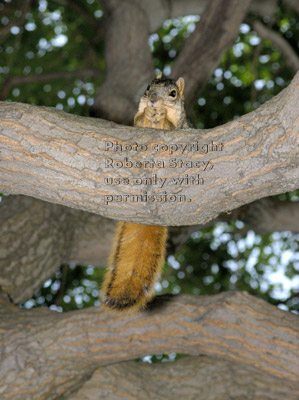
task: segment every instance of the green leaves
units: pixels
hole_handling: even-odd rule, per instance
[[[243,290],[260,297],[269,302],[294,311],[299,311],[299,299],[295,292],[298,287],[299,253],[298,236],[288,232],[258,235],[251,231],[244,232],[244,224],[239,221],[235,224],[219,223],[213,227],[194,233],[175,256],[169,256],[168,265],[162,278],[159,293],[186,293],[200,295],[215,294],[228,290]]]
[[[0,95],[5,99],[59,108],[72,113],[88,116],[97,90],[101,86],[105,69],[103,36],[101,32],[102,10],[100,0],[80,0],[64,2],[56,0],[38,0],[23,17],[21,2],[0,3],[0,33],[9,27],[8,34],[0,36]],[[159,292],[175,293],[212,294],[225,290],[244,290],[291,310],[298,309],[298,294],[294,291],[299,284],[295,277],[299,270],[298,249],[298,235],[287,233],[257,236],[238,221],[233,224],[223,223],[194,234],[178,253],[169,257],[168,266],[157,288]],[[279,49],[268,40],[261,39],[252,28],[257,16],[248,15],[245,22],[241,24],[238,38],[222,59],[194,106],[192,117],[194,126],[200,128],[210,128],[227,122],[256,108],[286,87],[292,77],[292,73]],[[98,288],[104,271],[90,267],[70,266],[58,271],[25,306],[30,307],[45,304],[58,306],[65,311],[77,308],[98,304]],[[187,38],[192,33],[199,16],[190,16],[165,21],[160,30],[149,37],[149,44],[152,50],[155,68],[166,75],[171,73],[171,69]],[[298,16],[293,12],[279,7],[273,20],[263,19],[263,24],[283,37],[298,54],[299,29]],[[298,200],[298,192],[279,196],[279,200],[290,199]],[[74,71],[99,71],[95,73],[72,75]]]

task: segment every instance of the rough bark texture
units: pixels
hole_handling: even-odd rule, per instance
[[[2,299],[3,307],[0,311],[1,356],[0,365],[1,400],[53,399],[68,395],[79,388],[93,372],[98,367],[155,353],[168,353],[177,352],[195,355],[204,354],[243,364],[247,367],[253,368],[284,381],[287,387],[298,387],[299,359],[297,316],[277,309],[261,300],[239,291],[212,296],[166,296],[157,298],[148,311],[132,315],[112,315],[100,308],[93,308],[62,314],[45,309],[23,310],[9,305]]]
[[[288,229],[298,233],[298,204],[275,204],[262,200],[246,205],[253,199],[298,188],[298,74],[290,88],[259,110],[227,125],[207,132],[193,131],[169,134],[145,130],[138,130],[138,142],[186,143],[198,140],[224,142],[224,151],[219,154],[179,156],[185,160],[212,160],[214,169],[206,173],[204,187],[178,187],[180,193],[189,193],[192,201],[182,205],[167,203],[158,205],[118,203],[103,205],[99,200],[104,193],[120,194],[129,192],[127,187],[107,187],[102,183],[105,176],[149,177],[153,175],[144,169],[108,171],[103,167],[103,160],[108,154],[102,150],[105,139],[133,143],[137,131],[105,122],[79,118],[50,110],[21,105],[3,104],[0,113],[0,188],[9,193],[22,193],[56,203],[52,204],[21,196],[4,199],[0,205],[0,287],[16,302],[25,301],[62,263],[71,261],[104,265],[115,222],[95,214],[136,221],[171,224],[191,223],[210,224],[215,220],[242,219],[259,232]],[[145,399],[152,398],[253,399],[298,399],[298,331],[295,317],[242,293],[227,293],[217,296],[196,298],[188,297],[166,297],[156,300],[150,311],[130,316],[109,315],[103,310],[94,308],[67,314],[58,314],[45,309],[21,310],[9,304],[3,296],[0,314],[0,400],[127,398]],[[123,123],[131,123],[139,96],[153,75],[153,66],[147,42],[149,33],[157,30],[166,18],[198,13],[202,14],[201,22],[187,43],[173,69],[173,75],[184,75],[187,81],[187,99],[188,105],[212,73],[221,55],[236,36],[249,2],[224,1],[164,0],[118,1],[105,1],[106,26],[97,26],[94,42],[105,30],[107,76],[95,103],[94,114]],[[206,353],[209,357],[187,358],[176,363],[151,366],[132,362],[115,363],[150,354],[175,351],[197,355]],[[261,16],[273,15],[278,1],[251,1],[249,11]],[[173,228],[171,247],[178,247],[192,231],[201,226]],[[2,91],[6,95],[9,85],[33,80],[65,76],[63,72],[48,76],[14,78]],[[154,171],[160,177],[196,173],[188,168],[172,171]],[[82,13],[85,9],[78,3],[68,0],[67,4]],[[2,40],[11,31],[9,25],[0,31]],[[298,9],[297,1],[283,0],[284,4]],[[229,215],[216,215],[243,205]],[[86,19],[95,27],[94,18],[85,13]],[[148,187],[142,187],[153,194],[161,190]],[[24,11],[16,25],[23,26]],[[166,160],[170,157],[160,153],[154,156]],[[140,159],[151,154],[138,153],[136,159]],[[82,71],[75,71],[67,77],[81,75]],[[130,187],[129,191],[139,192],[140,187]],[[297,60],[293,57],[292,67],[296,70]],[[28,10],[31,1],[26,1],[24,10]],[[123,154],[112,154],[117,159],[122,159]]]
[[[62,206],[41,201],[26,196],[16,196],[11,198],[4,198],[0,204],[0,286],[5,293],[9,294],[15,303],[22,303],[32,296],[35,290],[41,287],[46,280],[51,277],[62,264],[73,262],[85,265],[92,264],[98,266],[105,266],[113,235],[115,222],[90,213]]]
[[[241,117],[237,120],[211,130],[193,130],[167,131],[119,126],[113,123],[75,116],[51,109],[15,103],[1,103],[0,138],[1,149],[0,158],[0,190],[7,193],[22,194],[100,214],[104,216],[139,223],[167,225],[182,225],[206,223],[223,212],[227,212],[260,198],[297,189],[299,174],[299,118],[298,113],[299,91],[299,72],[289,87],[255,111]],[[152,150],[152,146],[158,144],[195,144],[223,144],[223,150],[205,153],[192,151],[182,155],[179,151],[172,153]],[[165,162],[164,168],[142,168],[106,167],[107,159],[123,162],[126,156],[131,161],[155,160]],[[105,142],[110,141],[134,145],[138,130],[138,144],[148,145],[148,151],[137,151],[115,152],[105,149]],[[202,177],[204,184],[176,185],[173,178],[187,176]],[[172,158],[186,162],[198,162],[203,164],[191,168],[189,164],[179,168],[170,168],[169,163]],[[103,181],[107,178],[125,177],[130,180],[130,185],[108,185]],[[152,178],[153,185],[136,185],[135,178]],[[133,196],[145,193],[158,201],[147,201]],[[153,181],[155,177],[159,179],[167,179],[166,185],[161,187]],[[162,202],[157,199],[165,193],[174,197],[162,197]]]
[[[99,400],[104,398],[111,400],[147,400],[151,399],[160,400],[168,399],[179,400],[183,399],[192,400],[224,400],[228,399],[241,400],[280,400],[284,399],[297,400],[298,385],[269,375],[258,370],[235,362],[201,356],[202,357],[190,357],[179,360],[174,363],[164,363],[151,365],[132,362],[128,362],[110,365],[97,369],[90,380],[70,399],[75,400]]]
[[[0,285],[3,291],[12,295],[12,299],[16,302],[20,302],[24,301],[32,296],[34,290],[40,288],[43,283],[51,276],[62,263],[67,261],[70,246],[73,233],[69,226],[69,222],[68,213],[63,213],[63,207],[58,205],[50,205],[49,203],[32,201],[29,197],[22,201],[14,200],[14,207],[7,207],[5,201],[1,204],[0,265]]]
[[[208,173],[204,187],[183,187],[183,191],[192,193],[192,202],[181,206],[168,203],[154,206],[119,203],[105,207],[98,201],[105,192],[122,193],[128,189],[103,186],[103,177],[111,174],[103,168],[103,140],[134,142],[137,131],[105,122],[83,119],[46,109],[3,103],[0,114],[0,187],[8,193],[21,193],[58,203],[52,204],[21,196],[5,199],[0,205],[0,286],[16,302],[23,302],[64,262],[73,261],[104,265],[115,222],[79,209],[84,209],[100,214],[129,220],[171,224],[211,223],[216,220],[238,218],[250,223],[258,232],[286,229],[298,232],[298,205],[275,204],[271,206],[264,200],[243,206],[229,215],[217,215],[260,197],[298,188],[298,75],[290,88],[264,107],[228,125],[206,132],[191,131],[173,135],[139,130],[141,143],[185,143],[200,139],[225,142],[224,153],[211,155],[215,168]],[[157,299],[151,311],[129,316],[110,315],[98,308],[65,314],[58,314],[45,309],[21,310],[1,299],[0,316],[0,396],[1,400],[124,398],[198,398],[206,400],[230,398],[239,399],[296,399],[298,395],[298,331],[295,316],[281,311],[259,300],[240,293],[228,293],[217,296],[197,298],[184,297]],[[107,76],[95,104],[94,113],[123,123],[131,123],[140,94],[154,73],[148,43],[148,34],[158,29],[166,18],[203,12],[209,2],[201,21],[185,48],[199,56],[200,70],[187,57],[184,61],[188,83],[187,102],[192,103],[192,85],[202,87],[212,73],[217,60],[235,36],[249,2],[177,0],[105,1],[106,25],[96,26],[94,16],[89,16],[79,2],[67,0],[66,4],[83,14],[96,31],[93,43],[106,31],[106,60]],[[217,358],[189,358],[174,364],[151,366],[128,362],[111,364],[154,353],[174,351]],[[277,1],[251,1],[249,11],[263,17],[275,13]],[[174,227],[171,246],[177,247],[197,225],[179,229]],[[114,176],[152,176],[148,171],[117,169]],[[0,30],[0,41],[11,31],[9,25]],[[284,0],[284,4],[298,10],[298,1]],[[183,176],[190,169],[165,172]],[[23,26],[25,15],[24,11],[15,25]],[[182,75],[179,59],[173,73]],[[28,10],[31,1],[26,0],[24,10]],[[198,160],[205,160],[209,157],[200,154]],[[206,41],[198,34],[206,31]],[[189,153],[183,160],[195,159]],[[29,76],[21,80],[29,81],[36,78]],[[156,157],[168,158],[159,152]],[[73,76],[83,73],[75,70]]]

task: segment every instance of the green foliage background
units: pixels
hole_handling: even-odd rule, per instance
[[[79,13],[72,7],[63,5],[61,1],[41,0],[35,2],[28,12],[23,26],[17,25],[20,12],[13,2],[7,0],[0,3],[0,30],[11,24],[10,33],[0,40],[0,93],[16,77],[32,76],[32,83],[15,83],[8,92],[7,100],[54,107],[88,117],[97,90],[103,81],[105,68],[103,40],[97,38],[95,34],[100,27],[103,17],[101,3],[97,0],[79,0],[75,2],[85,12]],[[157,287],[157,293],[191,293],[197,295],[210,295],[226,290],[245,290],[285,309],[298,313],[299,307],[298,275],[299,265],[298,236],[289,232],[257,236],[239,221],[231,224],[221,222],[215,226],[193,234],[177,254],[170,255],[162,277]],[[286,87],[293,76],[279,50],[266,40],[261,40],[251,26],[255,17],[249,15],[241,26],[239,35],[231,49],[225,54],[192,111],[193,126],[199,128],[210,128],[227,122],[256,108]],[[59,311],[66,311],[99,304],[99,290],[104,271],[90,266],[63,265],[24,306],[28,308],[46,305]],[[155,67],[166,75],[170,74],[172,64],[187,38],[193,32],[198,15],[165,21],[160,30],[149,37],[149,44],[153,53]],[[299,31],[298,14],[279,7],[273,20],[262,21],[281,35],[298,53]],[[46,74],[53,74],[85,69],[94,70],[95,74],[78,78],[51,79],[33,82]],[[277,201],[291,200],[298,201],[299,193],[294,192],[277,197]],[[169,355],[167,360],[173,359],[174,355]],[[157,355],[156,360],[160,360],[162,356]]]

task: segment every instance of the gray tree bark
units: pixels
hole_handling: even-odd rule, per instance
[[[39,400],[43,399],[72,398],[74,392],[78,390],[97,368],[151,354],[178,352],[197,356],[202,354],[228,361],[233,363],[233,370],[238,363],[240,375],[250,373],[249,380],[255,380],[260,371],[260,380],[264,376],[269,375],[261,383],[277,381],[268,393],[275,393],[272,398],[276,398],[287,390],[292,400],[298,392],[299,356],[297,315],[279,310],[259,299],[242,292],[231,292],[213,296],[164,296],[156,299],[147,311],[133,315],[111,314],[100,308],[89,308],[84,310],[62,314],[45,309],[22,310],[12,305],[8,305],[4,297],[0,303],[0,333],[1,337],[0,384],[2,400]],[[252,393],[248,390],[246,399],[252,398]],[[210,383],[214,382],[216,378],[213,374]],[[258,381],[253,387],[257,390]],[[105,385],[101,390],[105,392]]]
[[[225,125],[205,131],[199,130],[164,131],[145,128],[125,127],[103,121],[80,117],[46,108],[14,103],[0,103],[1,128],[0,133],[0,190],[5,193],[29,195],[33,197],[99,214],[106,217],[146,224],[174,225],[203,224],[217,217],[220,213],[227,212],[260,198],[293,190],[298,188],[299,168],[299,138],[298,131],[299,73],[297,73],[288,88],[256,110]],[[219,150],[206,153],[189,148],[189,152],[183,154],[178,145],[197,145],[205,149],[217,145]],[[114,151],[117,144],[133,146],[131,151]],[[177,146],[173,152],[154,148],[162,144],[166,146]],[[189,181],[178,184],[177,178],[195,179],[191,185]],[[148,150],[135,151],[134,146],[144,145]],[[119,178],[124,178],[130,183],[117,183]],[[177,166],[172,168],[171,163],[174,158]],[[113,148],[107,148],[107,143],[113,144]],[[114,179],[111,185],[106,179]]]
[[[194,400],[215,400],[234,399],[245,400],[249,399],[274,400],[297,400],[298,385],[272,376],[234,361],[227,361],[215,358],[201,356],[181,359],[173,363],[166,362],[152,365],[133,362],[126,362],[98,368],[92,376],[72,398],[72,400],[99,400],[105,398],[111,400],[147,400],[151,399],[160,400],[168,399],[179,400],[183,399]]]
[[[139,222],[174,224],[205,224],[237,217],[251,224],[256,231],[270,231],[280,227],[298,232],[298,204],[270,204],[263,200],[247,203],[265,196],[298,188],[298,74],[289,88],[257,111],[229,124],[209,131],[159,132],[129,128],[102,121],[80,118],[55,111],[17,104],[2,104],[0,110],[0,189],[6,193],[23,194],[52,202],[53,204],[22,196],[3,200],[0,206],[0,287],[16,302],[23,302],[64,262],[75,261],[103,265],[115,222],[99,215]],[[0,324],[0,399],[21,399],[96,398],[95,391],[99,397],[120,398],[119,387],[123,385],[122,398],[161,398],[191,395],[197,399],[199,390],[205,400],[228,396],[236,398],[295,399],[298,392],[298,333],[295,316],[278,310],[248,295],[231,293],[218,296],[196,298],[184,297],[158,299],[149,312],[128,316],[109,315],[101,309],[91,309],[62,315],[43,309],[26,311],[9,304],[5,296],[1,299]],[[165,18],[205,11],[207,32],[214,34],[210,49],[201,56],[208,67],[200,79],[191,61],[186,73],[189,87],[202,84],[213,71],[216,59],[235,36],[249,2],[227,2],[227,8],[212,8],[218,1],[213,1],[206,11],[207,1],[142,1],[118,2],[113,0],[105,3],[105,14],[111,17],[102,32],[107,31],[106,51],[107,77],[95,104],[95,113],[122,123],[130,123],[143,87],[153,75],[152,62],[147,44],[148,34],[158,28]],[[108,190],[102,181],[110,173],[103,168],[103,160],[107,155],[102,146],[107,139],[133,143],[138,131],[138,142],[189,143],[199,140],[224,142],[224,152],[212,155],[213,169],[206,174],[204,187],[178,187],[193,200],[181,206],[167,204],[149,207],[143,204],[128,206],[124,203],[103,206],[98,200]],[[159,351],[209,355],[155,367],[125,361]],[[251,1],[249,11],[261,16],[273,15],[278,1]],[[190,225],[179,231],[173,227],[172,246],[179,246],[190,231],[199,227]],[[150,177],[146,170],[117,170],[113,176]],[[189,41],[189,52],[198,51],[201,38],[199,27]],[[207,160],[208,156],[188,154],[184,160]],[[128,188],[113,186],[108,193],[124,194]],[[166,170],[159,177],[171,177],[174,171]],[[181,168],[177,175],[184,176],[191,168]],[[283,0],[292,8],[298,7],[293,0]],[[173,72],[182,75],[177,62]],[[159,193],[159,188],[150,190],[151,194]],[[217,29],[213,30],[213,21],[218,21]],[[129,187],[135,193],[140,187]],[[187,101],[192,97],[187,88]]]

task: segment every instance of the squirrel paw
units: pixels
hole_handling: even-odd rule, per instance
[[[165,118],[166,116],[166,109],[163,107],[146,107],[145,110],[145,117],[150,120],[156,120],[158,121]]]

